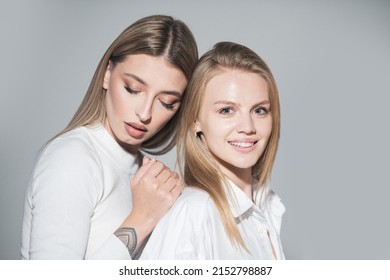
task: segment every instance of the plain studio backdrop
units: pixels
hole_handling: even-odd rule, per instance
[[[99,60],[109,45],[125,27],[142,17],[153,14],[168,14],[187,22],[196,37],[201,55],[219,41],[234,41],[252,48],[266,61],[274,73],[280,92],[282,120],[280,145],[271,183],[287,207],[282,226],[282,241],[287,259],[390,259],[390,182],[389,178],[390,138],[390,1],[154,1],[85,1],[2,0],[0,4],[0,79],[1,83],[0,102],[0,259],[20,259],[21,226],[25,191],[33,166],[36,153],[47,140],[66,126],[82,100]],[[174,167],[175,150],[161,158],[169,167]]]

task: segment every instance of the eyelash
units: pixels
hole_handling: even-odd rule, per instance
[[[229,107],[223,107],[225,108],[221,108],[219,111],[220,114],[224,114],[225,115],[231,113],[231,112],[233,108]],[[226,111],[230,110],[229,111],[229,112]]]
[[[125,86],[125,89],[131,94],[138,94],[140,91],[133,90],[133,89],[127,86]]]
[[[170,104],[166,103],[159,99],[160,102],[162,106],[168,110],[172,110],[173,112],[174,108],[174,103]],[[125,86],[125,89],[131,94],[137,94],[141,91],[138,91],[134,90],[127,86]]]
[[[270,110],[264,107],[259,107],[253,110],[256,112],[257,110],[261,110],[264,112],[262,113],[258,113],[261,115],[267,114],[271,111]]]
[[[270,110],[264,107],[259,107],[253,110],[253,111],[258,114],[262,115],[267,114],[271,111]],[[233,110],[233,108],[231,107],[224,107],[225,108],[221,108],[219,111],[220,114],[226,115],[232,112]],[[262,110],[264,112],[257,112],[258,110]]]
[[[159,99],[160,102],[162,106],[169,110],[172,110],[173,112],[174,108],[174,103],[170,104],[166,103]]]

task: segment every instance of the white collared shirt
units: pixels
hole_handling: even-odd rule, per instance
[[[140,259],[215,259],[219,260],[228,259],[285,259],[280,240],[280,231],[281,219],[285,209],[278,196],[267,187],[261,196],[261,189],[259,195],[254,194],[254,202],[239,188],[230,181],[230,186],[232,195],[229,199],[230,206],[240,232],[249,252],[242,248],[233,245],[227,235],[217,209],[209,195],[205,192],[197,188],[187,187],[171,209],[160,221],[154,230],[142,254]]]

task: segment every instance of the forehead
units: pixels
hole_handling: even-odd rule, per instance
[[[265,79],[258,74],[242,70],[234,69],[224,69],[221,71],[216,73],[210,80],[205,87],[204,100],[210,100],[225,99],[233,101],[241,101],[251,100],[256,102],[266,100],[269,98],[268,85]]]
[[[162,56],[154,56],[143,54],[137,54],[135,55],[128,55],[123,61],[116,65],[114,71],[118,71],[122,74],[131,74],[136,76],[142,80],[146,85],[151,86],[161,87],[165,90],[173,90],[183,92],[187,84],[187,81],[183,72],[169,62],[168,62],[166,58]]]

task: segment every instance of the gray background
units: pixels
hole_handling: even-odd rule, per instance
[[[282,132],[279,152],[271,183],[282,198],[287,208],[282,228],[282,237],[287,259],[390,259],[389,188],[389,153],[390,55],[390,1],[113,1],[76,1],[10,0],[0,2],[0,79],[1,85],[0,98],[0,259],[19,259],[19,252],[24,194],[36,153],[44,142],[64,127],[70,119],[84,95],[96,66],[106,48],[123,29],[138,18],[152,14],[168,14],[184,20],[190,27],[197,39],[201,55],[217,41],[226,40],[242,43],[258,52],[267,62],[273,71],[280,90],[282,113]],[[174,152],[161,158],[171,167],[174,163]]]

